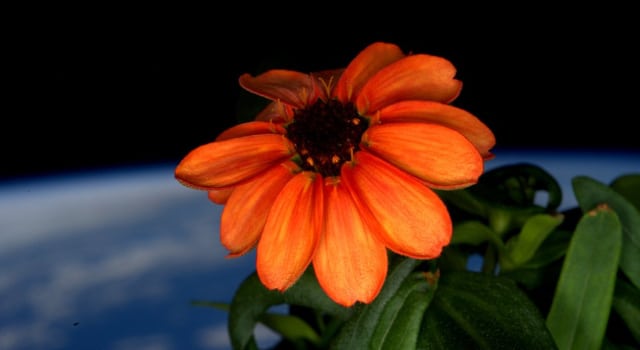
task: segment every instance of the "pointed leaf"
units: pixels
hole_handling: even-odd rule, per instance
[[[539,268],[547,265],[557,260],[565,255],[568,246],[573,233],[573,232],[566,230],[556,229],[549,235],[538,249],[533,257],[521,266],[521,268]]]
[[[353,310],[342,306],[336,303],[327,296],[320,286],[316,278],[312,268],[310,266],[294,285],[284,292],[283,297],[285,303],[293,305],[305,306],[341,319],[345,319],[349,317]]]
[[[270,291],[265,288],[260,281],[255,272],[245,279],[241,284],[234,295],[230,307],[228,321],[228,328],[231,342],[233,349],[245,349],[249,346],[256,346],[255,340],[253,334],[255,326],[266,310],[273,305],[281,304],[284,301],[282,293],[274,290]]]
[[[546,323],[560,349],[599,349],[604,338],[612,301],[622,243],[622,227],[616,213],[604,205],[584,214],[578,223],[566,255]]]
[[[487,217],[488,205],[481,200],[481,199],[470,192],[469,189],[453,190],[441,190],[435,189],[434,191],[448,204],[456,207],[468,213],[481,217]]]
[[[294,342],[301,340],[307,340],[314,344],[317,344],[321,341],[320,337],[312,327],[302,319],[296,316],[271,313],[266,313],[260,318],[260,322],[280,335],[284,338]]]
[[[562,215],[537,214],[527,219],[519,234],[507,243],[505,255],[501,261],[501,268],[505,270],[510,270],[518,267],[529,261],[537,253],[538,249],[547,237],[555,228],[561,224],[564,218]]]
[[[613,301],[613,307],[615,312],[619,314],[626,324],[630,332],[638,344],[640,344],[640,290],[639,290],[623,280],[617,279]]]
[[[623,242],[622,251],[620,259],[620,267],[635,286],[636,288],[640,288],[640,249],[640,212],[622,196],[604,184],[585,176],[580,176],[573,179],[573,186],[576,198],[582,211],[586,212],[603,203],[605,203],[616,212],[622,225],[623,233]]]
[[[406,279],[396,294],[389,300],[384,309],[370,341],[369,342],[369,349],[414,349],[419,333],[421,320],[428,305],[432,299],[436,287],[429,284],[425,273],[421,272],[415,272]]]
[[[473,220],[475,221],[465,221],[454,226],[454,229],[451,244],[465,244],[478,245],[484,242],[489,241],[498,248],[502,249],[504,245],[501,238],[492,229],[481,222]]]
[[[453,349],[556,349],[555,345],[551,336],[545,326],[544,321],[536,306],[530,300],[511,280],[484,274],[465,271],[451,272],[441,275],[434,297],[425,314],[420,337],[416,349],[440,349],[444,350]]]
[[[341,319],[346,319],[352,311],[335,303],[323,292],[314,276],[312,269],[307,269],[294,285],[283,293],[275,290],[267,290],[260,281],[255,272],[245,279],[236,292],[230,305],[228,327],[232,345],[234,349],[245,349],[256,344],[253,335],[256,324],[261,321],[268,309],[272,306],[286,303],[292,305],[306,306]]]
[[[356,308],[355,313],[345,324],[341,331],[334,340],[332,344],[332,348],[337,349],[357,349],[366,348],[366,344],[372,337],[375,329],[381,320],[387,304],[398,292],[406,278],[412,271],[416,267],[420,264],[420,260],[410,259],[392,255],[395,259],[391,265],[384,286],[377,297],[372,303],[367,305],[358,304],[353,308]]]

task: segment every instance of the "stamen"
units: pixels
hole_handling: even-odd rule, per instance
[[[332,87],[333,83],[333,79],[334,77],[335,76],[331,75],[328,82],[327,82],[321,77],[318,78],[318,79],[322,84],[325,91],[326,96],[330,96],[331,94]]]

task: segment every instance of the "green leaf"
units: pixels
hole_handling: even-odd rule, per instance
[[[367,344],[373,336],[374,331],[380,322],[385,320],[382,316],[385,312],[390,313],[391,309],[385,310],[387,306],[399,291],[405,280],[420,263],[419,260],[404,258],[393,255],[394,261],[389,268],[389,272],[384,285],[378,296],[371,304],[365,305],[360,304],[355,306],[355,313],[344,325],[340,332],[336,337],[331,345],[331,349],[360,349],[367,348]],[[396,308],[400,305],[394,302],[390,304],[390,308]]]
[[[560,214],[553,215],[545,214],[538,214],[527,219],[519,234],[511,239],[506,245],[505,254],[501,256],[501,268],[505,270],[511,270],[521,266],[533,258],[537,251],[549,234],[555,230],[563,221],[564,217]]]
[[[345,319],[349,317],[354,310],[344,307],[336,303],[326,295],[320,286],[315,276],[312,266],[310,266],[294,285],[283,293],[283,299],[285,303],[293,305],[305,306],[341,319]]]
[[[531,349],[556,349],[551,335],[546,328],[542,316],[537,308],[525,294],[509,279],[483,274],[464,271],[457,272],[443,273],[432,301],[426,311],[418,344],[417,349],[431,350],[440,349],[444,350],[455,349]]]
[[[628,174],[620,176],[614,180],[611,184],[611,188],[620,194],[628,200],[636,209],[640,211],[640,174]]]
[[[459,245],[449,245],[443,249],[442,253],[438,259],[438,265],[441,270],[468,270],[468,262],[470,255],[468,251]]]
[[[285,338],[293,342],[304,339],[307,340],[316,345],[321,341],[320,337],[314,329],[307,323],[300,318],[295,316],[271,313],[266,313],[260,318],[260,322]]]
[[[562,198],[561,187],[551,174],[542,168],[536,165],[524,163],[503,166],[490,170],[482,175],[477,185],[470,188],[470,191],[487,201],[506,206],[523,208],[535,206],[536,193],[539,191],[545,191],[548,195],[548,200],[544,207],[548,210],[554,210],[561,204]]]
[[[574,232],[562,229],[556,229],[549,235],[538,249],[535,255],[522,266],[524,268],[539,268],[547,265],[559,259],[565,255],[568,246],[573,233]]]
[[[253,335],[256,324],[264,319],[267,310],[272,306],[286,303],[292,305],[306,306],[318,311],[340,318],[347,318],[352,311],[333,302],[321,289],[310,267],[299,279],[296,283],[283,293],[273,290],[268,290],[263,286],[255,272],[248,277],[240,286],[236,292],[230,306],[228,327],[232,345],[234,349],[245,349],[249,346],[255,346]],[[287,334],[291,339],[308,338],[307,330],[298,326],[297,330],[303,332],[295,335]]]
[[[255,326],[266,310],[270,307],[285,302],[281,292],[267,290],[260,281],[256,273],[253,273],[241,283],[232,300],[229,311],[228,328],[231,342],[233,349],[246,349],[249,347],[256,347],[255,340],[253,334]]]
[[[484,203],[478,198],[468,191],[468,189],[452,190],[439,190],[435,189],[436,193],[446,202],[450,205],[452,205],[468,213],[484,218],[488,216],[486,204]]]
[[[500,167],[489,171],[483,174],[476,185],[462,190],[452,191],[436,191],[447,203],[467,212],[488,220],[490,227],[501,236],[511,230],[520,227],[530,216],[541,213],[554,211],[559,205],[562,199],[561,188],[555,179],[543,169],[537,166],[523,163]],[[545,191],[548,195],[548,201],[543,207],[535,202],[538,191]]]
[[[640,290],[625,282],[624,280],[618,279],[616,285],[613,300],[613,307],[615,311],[624,321],[629,329],[630,332],[638,344],[640,344]]]
[[[478,245],[484,242],[489,241],[499,249],[503,249],[503,243],[501,238],[489,227],[479,221],[473,220],[469,221],[465,221],[459,224],[454,225],[453,236],[450,244],[465,244]]]
[[[565,257],[547,320],[547,325],[560,349],[600,349],[603,340],[611,307],[622,243],[622,227],[615,212],[604,206],[585,213],[579,221]]]
[[[622,196],[604,184],[585,176],[580,176],[573,179],[573,188],[579,205],[583,212],[587,212],[601,204],[605,203],[616,212],[622,225],[623,233],[623,242],[622,251],[620,259],[620,268],[636,287],[640,289],[640,245],[640,212]]]
[[[368,349],[414,349],[420,329],[420,325],[424,312],[432,298],[435,288],[429,284],[424,272],[416,272],[408,277],[403,283],[400,289],[386,304],[374,332],[368,345]]]
[[[548,289],[552,291],[555,287],[555,278],[559,273],[560,267],[556,268],[555,265],[533,268],[519,268],[515,270],[507,271],[500,271],[500,277],[508,278],[518,283],[525,290],[529,291],[537,289],[539,290]]]

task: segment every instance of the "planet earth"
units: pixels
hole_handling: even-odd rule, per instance
[[[222,207],[208,201],[206,193],[183,187],[173,177],[174,164],[158,164],[154,166],[104,169],[100,171],[63,174],[0,182],[0,350],[78,349],[115,350],[230,349],[226,326],[227,315],[224,311],[193,305],[194,300],[229,302],[240,283],[254,271],[255,256],[253,252],[231,260],[219,242],[218,226]],[[487,170],[500,166],[524,162],[540,166],[557,179],[563,190],[563,209],[577,205],[571,190],[571,177],[584,174],[607,184],[622,174],[640,173],[640,151],[495,150],[496,158],[486,163]],[[267,328],[257,327],[256,336],[260,347],[268,347],[280,339]]]

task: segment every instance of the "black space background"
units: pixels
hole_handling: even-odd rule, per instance
[[[473,112],[495,131],[498,148],[603,149],[640,151],[638,119],[638,26],[632,10],[594,7],[563,10],[554,7],[514,9],[507,7],[465,9],[455,6],[439,10],[425,3],[418,6],[379,7],[377,13],[344,12],[336,5],[310,3],[304,8],[265,6],[240,4],[203,8],[171,5],[165,8],[53,8],[24,12],[8,29],[2,55],[10,60],[2,65],[5,88],[0,145],[3,158],[0,179],[161,162],[176,162],[194,147],[212,140],[219,132],[237,123],[239,105],[246,97],[237,84],[237,77],[246,71],[255,75],[269,68],[285,68],[308,72],[345,66],[363,47],[376,40],[397,43],[405,52],[426,53],[443,56],[453,62],[464,85],[461,95],[453,104]]]

